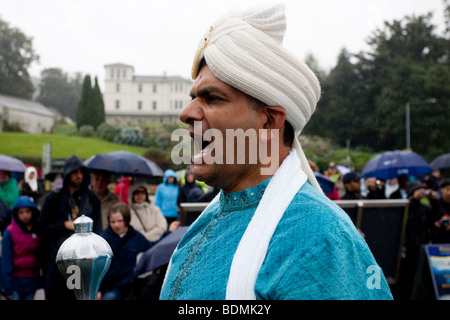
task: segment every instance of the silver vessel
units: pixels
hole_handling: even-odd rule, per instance
[[[74,225],[75,233],[63,242],[58,251],[56,261],[59,270],[66,279],[66,284],[68,288],[74,291],[77,300],[96,300],[100,284],[110,265],[113,254],[111,248],[106,240],[92,232],[93,228],[93,220],[83,214],[74,221]]]

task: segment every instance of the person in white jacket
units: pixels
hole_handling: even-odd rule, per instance
[[[160,209],[160,208],[152,204],[149,198],[148,190],[145,184],[136,184],[130,188],[130,204],[131,218],[130,225],[143,234],[149,241],[154,242],[158,241],[167,229],[167,222]]]

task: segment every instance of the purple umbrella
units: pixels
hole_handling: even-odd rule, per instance
[[[23,162],[16,158],[1,154],[0,155],[0,170],[8,171],[13,172],[23,172],[26,170],[26,166]]]
[[[430,166],[434,169],[443,169],[450,168],[450,153],[446,153],[435,158],[430,164]]]

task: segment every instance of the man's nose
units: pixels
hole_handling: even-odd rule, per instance
[[[203,117],[203,113],[200,105],[199,102],[194,99],[187,105],[183,108],[179,116],[181,121],[187,124],[193,124],[194,121],[201,121]]]

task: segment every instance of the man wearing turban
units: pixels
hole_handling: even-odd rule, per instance
[[[180,119],[189,125],[190,134],[194,139],[202,141],[202,149],[193,158],[195,178],[222,190],[185,234],[172,256],[161,292],[162,299],[392,299],[391,294],[383,274],[366,244],[346,214],[323,194],[311,170],[298,140],[298,136],[314,111],[320,95],[320,85],[313,72],[281,45],[286,27],[284,5],[271,5],[231,12],[215,22],[201,40],[192,68],[193,86],[191,91],[192,101],[181,112]],[[230,132],[256,132],[257,141],[248,140],[231,146],[205,136],[210,129],[228,139]],[[267,149],[270,163],[261,158],[252,162],[249,150]],[[245,161],[237,161],[238,148],[246,148]],[[272,171],[266,171],[274,162],[280,164]],[[233,161],[225,161],[229,153],[234,155]],[[201,124],[201,131],[194,129]]]

